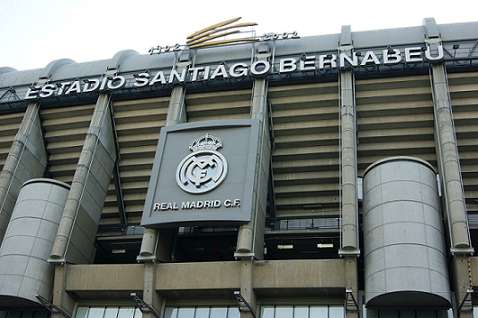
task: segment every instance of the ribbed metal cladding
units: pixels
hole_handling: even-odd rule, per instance
[[[2,129],[0,132],[0,167],[2,171],[5,167],[5,164],[9,155],[15,136],[20,126],[25,113],[20,111],[19,113],[7,114],[0,117],[0,126]],[[3,182],[0,175],[0,187],[4,188],[0,190],[0,197],[5,196],[0,209],[0,246],[2,241],[4,233],[8,224],[15,202],[15,198],[5,199],[9,189],[8,183],[10,182],[12,175],[10,174]],[[7,213],[1,211],[7,209]]]
[[[80,154],[88,129],[92,116],[95,104],[91,105],[84,105],[46,109],[41,109],[40,114],[43,121],[41,126],[44,130],[45,141],[47,145],[47,152],[49,155],[49,173],[52,178],[63,182],[70,183],[73,178]]]
[[[11,145],[14,138],[20,126],[24,114],[22,111],[17,113],[7,114],[0,116],[0,126],[3,128],[0,132],[0,168],[3,169],[4,164],[10,150]]]
[[[219,92],[201,93],[196,93],[186,94],[185,98],[187,113],[187,121],[192,122],[223,119],[245,119],[250,118],[252,91],[250,88],[245,90],[235,90]]]
[[[339,103],[338,84],[334,82],[285,86],[269,86],[268,96],[271,108],[273,138],[272,163],[276,209],[276,217],[284,217],[321,215],[339,216],[339,196],[340,190],[339,175],[340,155],[339,140],[339,117],[337,110]]]
[[[145,200],[160,130],[165,125],[169,97],[163,97],[140,100],[113,102],[113,111],[119,150],[119,167],[125,210],[129,225],[138,225],[140,222]],[[113,179],[109,186],[102,214],[101,225],[115,225],[120,223],[119,216],[119,211]]]
[[[358,131],[358,176],[363,175],[363,170],[375,161],[392,156],[414,156],[427,161],[436,168],[437,163],[434,134],[433,104],[429,76],[418,76],[391,77],[375,79],[356,79],[356,88],[357,119]]]
[[[448,78],[449,90],[453,112],[453,116],[457,141],[463,183],[465,194],[466,205],[468,213],[478,213],[478,201],[476,198],[478,195],[478,131],[478,113],[475,106],[478,105],[478,73],[474,72],[468,73],[448,73]]]
[[[367,168],[364,174],[364,195],[363,210],[365,265],[365,299],[367,307],[394,307],[449,308],[451,304],[451,296],[449,287],[447,263],[441,208],[437,185],[436,173],[431,165],[420,159],[409,157],[393,157],[376,162]]]

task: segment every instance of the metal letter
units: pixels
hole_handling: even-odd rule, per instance
[[[122,88],[125,84],[126,81],[124,77],[122,76],[115,76],[110,80],[108,82],[107,87],[112,90]],[[115,85],[114,84],[114,83],[119,83]]]
[[[39,92],[39,97],[44,98],[51,97],[56,89],[56,85],[52,84],[45,84],[41,89],[40,94]]]
[[[150,75],[147,73],[140,73],[135,76],[135,83],[132,85],[135,87],[143,87],[147,85],[148,85],[148,83]]]
[[[405,59],[406,63],[422,62],[423,61],[421,53],[421,47],[415,47],[411,48],[405,48]]]
[[[380,62],[376,55],[373,51],[367,51],[364,58],[361,63],[361,66],[365,66],[368,64],[372,64],[380,65]]]
[[[436,57],[433,57],[431,53],[431,46],[427,44],[427,48],[425,52],[425,58],[429,61],[435,62],[440,61],[444,58],[444,52],[443,47],[441,44],[436,47],[436,48],[438,51],[438,53]]]
[[[305,56],[305,58],[300,60],[299,63],[299,71],[314,71],[315,69],[315,56]]]
[[[78,94],[82,93],[81,92],[81,86],[79,80],[75,80],[68,89],[65,93],[65,95],[69,95],[70,93],[74,92]]]
[[[100,84],[100,80],[98,79],[88,79],[84,85],[83,93],[90,92],[94,91],[98,89]]]
[[[391,65],[400,63],[402,59],[400,52],[398,49],[386,49],[384,50],[383,51],[383,61],[384,65]]]
[[[323,69],[327,63],[329,65],[333,68],[336,68],[336,55],[334,54],[329,54],[327,55],[319,55],[319,69]]]
[[[344,68],[345,66],[345,61],[347,61],[350,66],[357,67],[358,65],[358,58],[357,53],[356,55],[354,51],[352,54],[352,57],[350,57],[345,53],[347,52],[341,52],[339,56],[339,64],[340,68]]]
[[[279,73],[291,73],[297,70],[296,60],[292,58],[285,58],[280,60],[279,69]]]
[[[244,77],[247,76],[247,65],[244,63],[237,63],[233,65],[232,65],[229,71],[230,76],[234,78]],[[236,69],[238,69],[238,71],[236,74]]]
[[[260,76],[268,73],[270,69],[271,66],[270,66],[269,62],[261,60],[254,62],[251,66],[251,73],[256,76]],[[258,69],[258,65],[263,67],[262,71],[259,66],[259,68]]]
[[[37,95],[40,88],[41,87],[36,86],[28,88],[27,92],[24,98],[26,100],[34,99],[38,97]]]
[[[151,81],[150,80],[149,86],[151,86],[157,83],[157,82],[161,82],[161,84],[165,84],[167,83],[164,75],[163,71],[158,71]]]
[[[224,65],[219,65],[214,71],[212,75],[211,76],[211,80],[214,80],[217,76],[221,76],[225,79],[229,77],[229,76],[226,70]]]

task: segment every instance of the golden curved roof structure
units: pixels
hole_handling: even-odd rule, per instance
[[[226,37],[233,34],[238,34],[242,32],[243,28],[250,27],[258,24],[254,22],[249,22],[235,23],[242,18],[239,17],[223,21],[197,31],[187,37],[186,44],[191,48],[196,48],[210,46],[233,43],[258,41],[258,38],[254,37],[246,37],[226,38],[219,40],[214,40],[222,37]]]

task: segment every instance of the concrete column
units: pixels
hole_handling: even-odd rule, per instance
[[[341,130],[341,191],[342,233],[341,252],[359,254],[358,237],[358,209],[357,186],[357,147],[356,134],[357,136],[355,103],[354,82],[353,74],[350,72],[342,72],[340,75],[340,94],[341,102],[340,106]]]
[[[348,255],[344,256],[345,260],[344,267],[345,265],[345,280],[346,284],[347,292],[351,291],[351,294],[347,295],[346,302],[346,318],[358,318],[360,308],[357,308],[355,302],[359,302],[358,289],[358,275],[357,271],[358,265],[357,257]]]
[[[185,88],[182,86],[177,86],[173,89],[168,109],[167,119],[165,126],[169,126],[187,122],[186,111],[186,106],[184,101],[185,97]],[[165,252],[164,249],[160,250],[157,247],[159,241],[158,230],[155,228],[145,228],[139,256],[137,260],[155,260],[159,257],[158,253]],[[164,237],[167,241],[175,234],[169,233],[168,238]],[[161,232],[171,232],[167,230],[161,230]],[[166,255],[162,256],[166,258]]]
[[[451,261],[451,270],[453,278],[452,286],[455,292],[456,313],[455,317],[461,317],[459,318],[468,317],[473,317],[473,306],[471,298],[471,294],[468,292],[472,290],[471,277],[471,273],[468,255],[455,255]]]
[[[264,227],[265,227],[267,197],[270,160],[270,145],[268,116],[267,93],[267,83],[265,79],[256,79],[254,83],[251,112],[252,119],[260,119],[262,126],[260,136],[261,140],[259,144],[258,155],[259,157],[255,184],[254,195],[254,203],[251,222],[243,224],[239,228],[236,251],[236,256],[241,258],[241,254],[249,258],[251,252],[254,257],[259,259],[263,258]]]
[[[267,92],[267,87],[268,87],[267,83],[265,79],[256,79],[254,83],[252,100],[251,115],[251,119],[258,119],[267,122],[268,116]]]
[[[110,98],[109,94],[101,94],[98,99],[96,105],[71,186],[55,240],[49,261],[53,263],[90,263],[94,256],[94,244],[97,228],[101,217],[102,209],[112,174],[116,157],[115,139],[113,130]]]
[[[471,244],[463,185],[456,137],[445,67],[441,64],[431,66],[431,75],[435,121],[435,141],[437,150],[438,166],[443,194],[443,207],[451,244],[450,249],[453,255],[451,262],[452,275],[451,282],[455,292],[455,301],[458,312],[454,313],[458,317],[472,317],[471,297],[467,292],[471,289],[470,274],[468,261],[469,255],[473,253],[473,248]]]
[[[170,100],[166,122],[165,126],[170,126],[178,124],[187,122],[185,99],[186,90],[184,86],[178,86],[173,89],[171,94],[171,98]]]
[[[155,228],[145,228],[144,231],[140,252],[139,256],[142,258],[149,257],[153,257],[155,260],[156,249],[158,236],[157,233],[158,230]]]
[[[346,317],[354,318],[359,317],[359,308],[356,308],[356,303],[359,299],[358,294],[358,263],[357,258],[360,254],[360,250],[358,236],[358,206],[357,161],[357,132],[355,98],[355,83],[354,74],[350,71],[343,70],[340,74],[339,82],[340,88],[340,112],[341,178],[341,213],[342,221],[340,254],[345,258],[346,303]],[[339,52],[353,52],[353,46],[351,26],[343,26],[341,32]]]
[[[248,303],[256,313],[257,317],[256,304],[256,299],[255,294],[252,287],[253,277],[253,263],[252,258],[245,258],[241,260],[241,289],[240,291],[242,296]],[[250,312],[246,311],[240,311],[240,318],[251,318],[252,316]]]
[[[431,70],[432,90],[433,90],[435,122],[435,140],[439,165],[438,167],[442,183],[444,199],[444,208],[450,234],[452,252],[468,249],[471,253],[471,246],[465,199],[456,137],[449,95],[448,86],[444,65],[438,64],[432,66]]]
[[[256,169],[254,188],[254,202],[251,221],[247,223],[243,224],[239,227],[236,251],[235,256],[241,259],[241,294],[245,301],[256,311],[256,297],[253,288],[253,272],[254,258],[262,259],[264,254],[264,231],[265,225],[269,170],[270,170],[270,155],[271,155],[268,118],[267,89],[267,83],[265,79],[256,79],[254,83],[251,110],[251,118],[260,120],[261,124],[260,139],[258,153],[259,160]],[[251,314],[248,312],[241,311],[241,318],[250,318]]]
[[[157,293],[155,288],[156,280],[156,271],[157,267],[155,262],[146,262],[144,265],[144,280],[143,297],[143,301],[149,305],[155,310],[159,313],[161,306],[161,299]],[[155,317],[153,313],[143,313],[143,318],[153,318]]]
[[[341,188],[342,236],[341,245],[339,253],[345,256],[346,288],[353,293],[347,295],[346,308],[346,317],[354,318],[358,316],[358,309],[352,299],[358,300],[357,256],[360,254],[358,243],[358,212],[357,177],[357,147],[356,134],[357,136],[354,82],[353,74],[350,72],[342,72],[340,75],[340,94],[341,102],[340,106],[341,140]]]
[[[13,142],[2,171],[0,175],[0,246],[2,241],[7,227],[17,198],[23,183],[31,179],[42,177],[44,173],[47,163],[47,158],[40,120],[39,113],[39,105],[31,102],[28,106],[16,136]]]
[[[143,300],[149,305],[159,312],[162,300],[158,295],[155,288],[156,280],[156,269],[157,271],[156,261],[168,261],[170,260],[174,237],[177,232],[176,228],[165,229],[145,228],[139,255],[136,260],[144,262],[144,279]],[[185,101],[184,103],[186,89],[182,86],[176,86],[172,92],[165,126],[177,125],[176,124],[187,122]],[[142,315],[145,318],[152,318],[155,316],[149,312]]]
[[[63,312],[72,316],[75,307],[76,301],[66,291],[67,278],[67,274],[68,264],[59,265],[55,265],[54,283],[53,290],[53,299],[52,303],[63,311]],[[53,318],[65,318],[61,313],[52,313],[51,316]]]

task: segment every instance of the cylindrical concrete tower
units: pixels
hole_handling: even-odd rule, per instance
[[[53,244],[69,190],[69,186],[61,182],[49,179],[32,179],[24,184],[21,189],[8,226],[6,232],[5,237],[0,249],[0,307],[10,305],[25,307],[37,307],[40,305],[35,295],[40,295],[47,299],[51,298],[53,283],[54,266],[47,263]]]
[[[435,171],[430,164],[420,159],[408,157],[395,157],[375,162],[364,171],[364,195],[363,210],[365,262],[365,290],[367,307],[419,307],[449,308],[451,304],[442,219]]]

